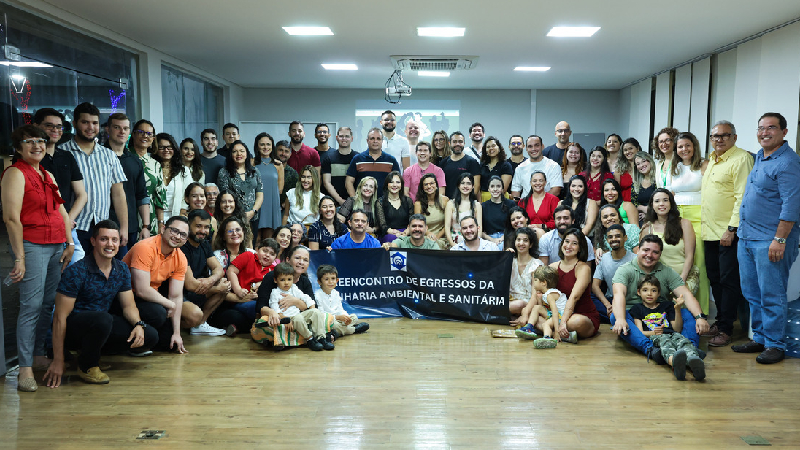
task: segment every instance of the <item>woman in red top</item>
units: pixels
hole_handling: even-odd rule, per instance
[[[546,177],[543,172],[537,170],[532,173],[530,181],[531,185],[531,189],[528,195],[520,200],[518,205],[526,210],[530,219],[530,227],[536,231],[538,239],[542,237],[546,231],[555,227],[554,216],[554,211],[558,204],[559,200],[556,196],[544,191],[546,184]]]
[[[33,376],[33,367],[46,369],[50,361],[45,356],[45,341],[52,319],[55,295],[62,271],[71,259],[74,248],[71,232],[72,225],[52,175],[39,165],[45,154],[48,137],[43,130],[31,125],[25,125],[12,132],[12,142],[16,151],[11,165],[3,174],[1,183],[2,191],[3,219],[7,227],[10,243],[14,257],[14,266],[8,277],[15,283],[19,283],[20,301],[17,335],[19,365],[18,390],[28,392],[36,391],[38,386]]]
[[[568,297],[558,332],[561,341],[568,339],[572,331],[576,332],[578,338],[584,339],[594,336],[599,329],[600,317],[590,297],[590,286],[592,275],[590,267],[586,262],[588,257],[588,247],[586,238],[578,228],[570,228],[566,232],[559,250],[560,261],[549,264],[558,271],[558,280],[557,289]]]
[[[589,168],[581,173],[587,181],[588,198],[597,202],[601,201],[602,193],[601,188],[602,184],[606,179],[613,178],[608,162],[608,154],[604,147],[597,146],[592,149],[589,155]]]

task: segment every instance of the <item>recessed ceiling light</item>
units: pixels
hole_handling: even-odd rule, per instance
[[[542,66],[519,66],[514,68],[515,71],[527,71],[542,72],[549,71],[551,67],[547,66],[548,67]]]
[[[439,37],[460,37],[464,36],[465,28],[451,27],[418,27],[417,30],[418,36]]]
[[[553,27],[547,34],[548,37],[590,37],[596,33],[601,27]]]
[[[302,35],[306,36],[325,35],[335,35],[329,27],[281,27],[290,35]]]
[[[358,68],[356,64],[324,64],[323,62],[322,67],[328,70],[358,70]]]
[[[417,72],[419,76],[436,77],[448,77],[450,76],[450,72],[444,71],[419,71]]]

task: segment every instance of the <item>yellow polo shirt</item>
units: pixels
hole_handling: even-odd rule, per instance
[[[702,179],[701,196],[702,239],[710,241],[718,241],[729,226],[738,227],[740,219],[740,208],[748,176],[754,165],[754,158],[751,154],[737,146],[733,146],[717,159],[714,152],[710,153],[709,162]]]

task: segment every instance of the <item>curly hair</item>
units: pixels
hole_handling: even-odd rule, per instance
[[[658,137],[663,134],[667,134],[672,140],[673,150],[674,151],[675,142],[679,132],[676,128],[670,127],[665,127],[660,130],[651,141],[651,150],[655,159],[659,160],[663,160],[665,158],[663,153],[660,150],[658,144]]]

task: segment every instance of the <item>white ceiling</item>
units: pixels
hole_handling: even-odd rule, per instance
[[[389,2],[354,0],[132,0],[121,2],[105,0],[45,0],[53,8],[44,12],[59,17],[59,9],[77,14],[88,20],[243,87],[381,88],[392,71],[390,55],[479,55],[477,69],[452,73],[447,79],[422,78],[413,73],[404,73],[405,81],[414,88],[618,89],[637,79],[671,67],[686,60],[800,16],[800,0],[773,0],[763,3],[752,0],[674,0],[670,1],[590,0],[555,1],[529,0],[405,0]],[[566,39],[545,37],[551,26],[601,26],[601,30],[591,38]],[[416,26],[466,26],[464,38],[417,38]],[[330,26],[335,36],[300,37],[286,35],[281,26]],[[320,63],[357,63],[358,72],[327,72]],[[549,73],[522,73],[512,71],[518,65],[552,66]]]

